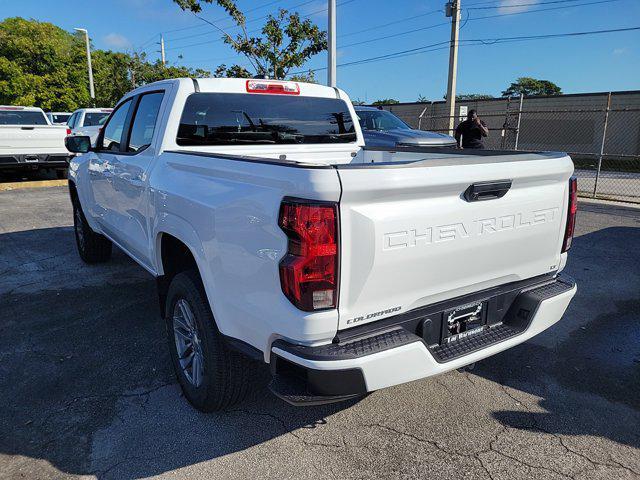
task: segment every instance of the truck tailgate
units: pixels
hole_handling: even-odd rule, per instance
[[[502,284],[551,272],[558,269],[567,213],[568,181],[573,171],[573,164],[569,156],[544,154],[480,156],[467,155],[452,159],[437,158],[404,165],[359,165],[337,166],[343,190],[340,203],[341,243],[341,278],[339,302],[339,329],[350,328],[426,305]],[[463,194],[472,184],[509,180],[512,185],[503,197],[480,201],[467,201]]]
[[[66,152],[64,141],[66,134],[66,126],[46,125],[20,126],[18,125],[0,125],[0,154],[56,153],[62,153]]]

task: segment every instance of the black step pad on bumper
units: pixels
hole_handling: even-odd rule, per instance
[[[314,347],[290,344],[281,340],[276,340],[271,346],[281,348],[297,356],[310,360],[329,361],[349,359],[353,359],[394,348],[421,340],[421,338],[397,326],[396,328],[384,331],[375,335],[342,343],[336,343],[322,346]]]
[[[508,326],[509,325],[501,324],[490,328],[478,334],[464,338],[452,343],[434,346],[429,349],[438,362],[446,362],[484,348],[522,333],[522,330]]]

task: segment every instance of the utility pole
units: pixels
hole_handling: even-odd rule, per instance
[[[328,86],[332,87],[336,87],[337,84],[336,79],[336,6],[336,0],[328,0],[328,76],[327,78]]]
[[[94,84],[93,79],[92,64],[91,60],[90,43],[89,35],[87,30],[82,28],[75,28],[73,29],[84,34],[85,38],[86,48],[86,52],[88,69],[89,83],[90,97],[93,101],[95,99]]]
[[[457,67],[459,35],[459,28],[461,8],[461,0],[451,0],[446,5],[446,16],[452,18],[449,67],[447,90],[447,109],[449,116],[449,135],[453,135],[454,131],[455,118],[456,96]]]
[[[163,35],[161,33],[160,45],[161,49],[160,54],[161,52],[161,58],[162,64],[164,67],[166,63],[165,52],[165,47]]]

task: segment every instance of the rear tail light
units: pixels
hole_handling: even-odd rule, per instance
[[[279,217],[279,225],[288,237],[288,248],[287,253],[280,262],[280,280],[283,293],[298,309],[305,311],[314,311],[336,307],[338,288],[338,229],[337,204],[329,202],[313,202],[302,200],[287,200],[282,201]]]
[[[267,80],[246,80],[246,88],[247,92],[252,93],[282,94],[293,95],[299,95],[300,91],[298,83],[294,82],[271,81]]]
[[[567,221],[562,250],[563,253],[569,250],[571,246],[575,228],[575,224],[577,209],[577,178],[573,175],[569,181],[569,188],[568,211]]]
[[[70,128],[67,128],[66,131],[66,135],[71,135],[72,132]]]

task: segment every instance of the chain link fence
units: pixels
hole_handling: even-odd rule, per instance
[[[575,164],[580,196],[640,203],[640,92],[620,92],[615,93],[572,95],[549,97],[525,97],[464,102],[457,102],[456,109],[460,114],[453,119],[455,127],[465,118],[467,110],[476,109],[480,118],[486,123],[490,132],[485,141],[486,148],[492,149],[526,151],[564,151],[570,154]],[[414,128],[445,133],[449,133],[449,118],[445,102],[388,105],[384,106]]]

